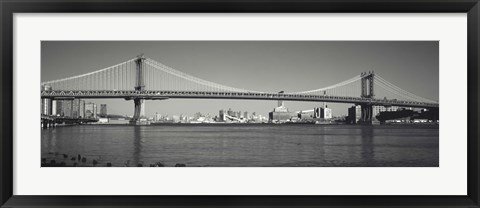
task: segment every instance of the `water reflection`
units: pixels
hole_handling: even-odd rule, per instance
[[[133,164],[130,165],[136,166],[141,163],[142,146],[142,142],[144,135],[145,137],[144,131],[142,131],[142,126],[134,126],[133,135],[133,149],[134,147],[133,156]]]
[[[42,130],[42,156],[49,160],[52,155],[48,152],[56,152],[73,156],[80,154],[90,160],[85,165],[91,164],[90,159],[98,159],[100,165],[110,163],[114,166],[125,166],[129,160],[128,166],[136,166],[141,163],[145,166],[161,162],[168,166],[173,166],[178,163],[194,166],[237,167],[280,166],[292,167],[305,166],[323,167],[338,166],[359,166],[363,167],[382,166],[397,166],[402,167],[419,166],[438,167],[438,126],[414,127],[406,126],[391,126],[293,125],[251,125],[239,126],[235,125],[215,126],[111,126],[86,125]]]
[[[375,147],[374,142],[375,136],[373,127],[367,126],[366,128],[362,128],[361,131],[361,148],[362,150],[361,155],[364,163],[375,163]]]

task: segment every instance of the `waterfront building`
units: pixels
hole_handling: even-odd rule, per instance
[[[108,118],[108,123],[111,124],[129,124],[129,119],[126,119],[121,117],[119,118]]]
[[[58,116],[64,116],[63,107],[63,100],[56,100],[55,113],[56,111],[55,115]]]
[[[333,115],[332,117],[332,109],[331,109],[327,107],[323,108],[321,108],[320,117],[320,118],[325,119],[332,119]]]
[[[51,111],[52,109],[51,114],[51,115],[56,116],[57,114],[57,106],[56,108],[57,104],[57,100],[53,100],[52,103]]]
[[[77,118],[81,117],[81,112],[80,114],[81,108],[81,100],[79,99],[76,99],[72,100],[72,118]]]
[[[107,116],[107,105],[105,104],[101,104],[100,107],[100,116],[105,117]]]
[[[85,102],[84,100],[80,100],[79,115],[80,118],[85,118]]]
[[[92,103],[85,103],[85,117],[88,118],[97,118],[97,108],[96,104]]]
[[[52,113],[52,101],[51,99],[47,99],[43,98],[45,99],[41,99],[41,114],[44,115],[51,115]],[[43,87],[42,85],[42,90],[50,90],[52,89],[51,86],[45,85]]]
[[[352,124],[356,124],[361,118],[361,106],[356,106],[354,105],[348,109],[348,112],[347,123]]]
[[[283,102],[279,102],[278,104],[279,106],[275,108],[274,108],[272,112],[269,112],[269,116],[268,120],[271,122],[281,122],[290,121],[292,117],[298,117],[297,113],[288,111],[288,108],[283,105]],[[261,117],[260,115],[260,119],[261,121]]]
[[[63,103],[62,106],[63,116],[66,117],[71,117],[69,118],[73,117],[72,110],[72,104],[73,104],[72,100],[63,100],[62,103]]]
[[[302,120],[313,120],[314,118],[315,111],[309,112],[311,111],[305,112],[300,111],[298,114],[298,118]]]
[[[377,116],[378,115],[382,112],[389,112],[396,111],[400,109],[398,106],[386,106],[388,107],[382,106],[374,106],[373,109],[373,117]]]
[[[314,108],[313,111],[313,116],[312,114],[313,118],[320,118],[320,108]]]

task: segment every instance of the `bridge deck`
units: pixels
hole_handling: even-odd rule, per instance
[[[381,106],[397,106],[408,107],[431,108],[439,108],[439,103],[432,103],[409,101],[404,101],[393,99],[379,99],[355,97],[332,96],[326,95],[293,94],[283,93],[268,93],[246,92],[219,92],[197,91],[170,91],[166,90],[162,91],[151,91],[147,90],[143,91],[127,91],[93,90],[89,91],[83,90],[50,90],[50,91],[41,91],[41,98],[47,98],[60,100],[63,99],[73,99],[77,98],[92,99],[100,99],[111,98],[131,100],[132,99],[138,98],[150,100],[157,100],[175,98],[209,99],[233,99],[268,100],[304,101],[317,102],[331,102],[340,103],[367,104]]]

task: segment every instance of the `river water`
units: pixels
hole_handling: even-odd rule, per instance
[[[439,167],[439,130],[437,125],[392,125],[372,126],[350,125],[243,125],[227,124],[225,125],[178,125],[156,126],[84,125],[52,128],[42,130],[41,147],[42,157],[49,161],[53,159],[59,162],[64,161],[69,166],[76,162],[81,166],[92,166],[93,159],[99,163],[95,166],[104,166],[107,162],[115,166],[137,166],[141,164],[146,167],[159,161],[166,166],[175,166],[175,164],[184,164],[188,167],[195,166],[226,167],[302,167],[306,166],[319,167],[373,167],[384,166],[407,167]],[[88,160],[84,163],[71,159],[79,154]]]

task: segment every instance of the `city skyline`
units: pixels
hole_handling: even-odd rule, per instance
[[[297,91],[315,89],[333,84],[359,74],[363,71],[373,70],[397,84],[408,91],[414,91],[417,95],[438,101],[438,41],[423,42],[411,41],[405,42],[385,41],[345,42],[302,41],[154,41],[143,42],[125,41],[88,41],[70,42],[42,41],[42,81],[46,81],[91,72],[128,59],[141,53],[188,74],[221,84],[246,89],[273,92],[284,91]],[[233,108],[265,115],[277,105],[275,101],[228,100],[169,99],[158,101],[146,101],[146,117],[152,117],[157,112],[171,115],[192,114],[198,111],[215,115],[221,109]],[[115,100],[87,100],[89,102],[107,104],[112,114],[133,115],[133,101]],[[285,105],[292,111],[312,109],[323,105],[323,103],[285,101]],[[347,115],[347,108],[352,105],[327,103],[333,109],[334,116]],[[429,84],[423,81],[430,80]]]
[[[80,118],[98,118],[102,117],[107,118],[111,116],[116,116],[133,117],[133,115],[123,114],[108,114],[108,104],[98,103],[91,101],[93,99],[75,99],[73,100],[56,100],[52,101],[52,107],[51,111],[48,115],[63,117]],[[183,116],[195,118],[202,116],[214,117],[219,116],[221,111],[227,111],[227,109],[219,109],[217,114],[204,113],[200,111],[198,111],[193,114],[187,114],[183,113],[177,114],[163,114],[156,111],[153,116],[146,116],[146,118],[154,120],[160,114],[162,117],[171,118],[174,116]],[[234,109],[228,108],[228,110],[238,114],[238,118],[243,117],[248,117],[244,115],[256,115],[264,117],[264,115],[253,112],[243,111],[240,109]],[[42,101],[42,109],[47,107],[44,107],[44,103]],[[91,100],[87,102],[85,100]]]

